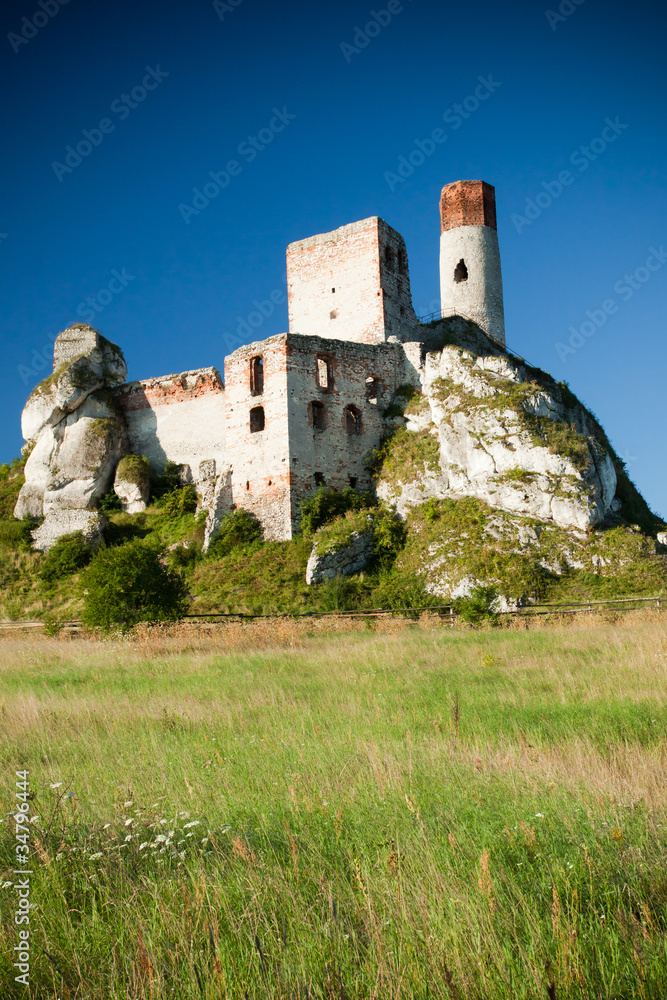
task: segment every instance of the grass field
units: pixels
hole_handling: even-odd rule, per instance
[[[536,631],[461,631],[426,627],[303,638],[252,634],[232,648],[224,637],[144,631],[139,638],[107,641],[28,638],[0,642],[0,730],[2,773],[0,982],[3,1000],[215,998],[428,998],[652,1000],[667,995],[667,623],[629,618],[618,624]],[[15,792],[16,770],[29,770],[30,799],[30,988],[15,982]]]

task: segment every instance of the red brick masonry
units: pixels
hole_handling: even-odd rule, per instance
[[[441,232],[462,226],[484,226],[496,230],[495,188],[486,182],[475,180],[464,180],[447,184],[442,190],[440,204]]]
[[[224,391],[222,380],[217,369],[210,367],[177,374],[127,383],[113,393],[122,409],[126,412],[181,402]]]

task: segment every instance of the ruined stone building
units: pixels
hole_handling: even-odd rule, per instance
[[[419,323],[412,304],[407,250],[402,236],[381,219],[374,217],[292,243],[287,249],[289,331],[240,348],[225,359],[223,378],[214,367],[128,383],[121,353],[90,328],[78,326],[62,333],[56,342],[54,375],[33,394],[24,411],[24,437],[37,443],[26,465],[26,482],[17,506],[17,515],[46,516],[35,540],[43,549],[68,530],[96,531],[96,501],[111,487],[115,466],[124,452],[145,455],[157,470],[169,461],[183,465],[185,480],[195,484],[209,515],[209,535],[227,512],[239,506],[257,515],[269,539],[289,539],[297,529],[300,503],[319,486],[368,488],[371,484],[367,458],[383,436],[383,413],[400,386],[419,386],[432,329]],[[442,190],[440,263],[442,315],[469,318],[500,345],[504,345],[503,297],[493,186],[481,181],[457,181]],[[83,421],[96,426],[95,455],[77,469],[84,445]]]

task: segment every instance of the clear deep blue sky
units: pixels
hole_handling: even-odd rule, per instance
[[[570,386],[599,416],[637,484],[656,511],[667,516],[666,412],[664,343],[667,290],[665,160],[665,6],[656,0],[563,2],[561,19],[547,18],[548,0],[502,3],[408,0],[369,41],[354,33],[388,5],[359,0],[318,3],[189,0],[71,0],[37,30],[21,20],[42,13],[37,0],[8,0],[0,13],[4,151],[0,236],[3,369],[1,461],[20,451],[20,412],[28,392],[50,369],[38,370],[57,332],[84,318],[123,348],[132,380],[215,364],[241,343],[280,332],[288,327],[285,298],[250,338],[237,336],[237,327],[261,303],[285,293],[285,247],[289,242],[376,214],[400,231],[407,242],[415,307],[420,316],[436,308],[438,295],[439,192],[445,182],[478,177],[496,185],[508,345]],[[240,165],[223,191],[196,215],[178,209],[232,159]],[[437,127],[448,136],[402,183],[386,177]],[[52,167],[105,118],[109,123],[90,153],[68,172]],[[262,150],[240,145],[278,121],[274,109],[293,117]],[[588,337],[570,332],[588,320],[587,310],[602,324]],[[490,75],[494,90],[475,108],[474,89]],[[568,169],[570,182],[550,201],[546,188]],[[468,99],[465,119],[444,113]],[[526,201],[540,197],[526,223]],[[140,90],[149,66],[151,91]],[[102,311],[86,312],[89,295]],[[557,350],[572,337],[577,350]],[[27,43],[8,36],[34,33]]]

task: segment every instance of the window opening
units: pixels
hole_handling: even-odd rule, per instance
[[[454,282],[459,283],[468,280],[468,271],[464,260],[462,258],[457,265],[454,271]]]
[[[366,398],[368,402],[377,406],[379,390],[379,380],[372,376],[368,376],[365,381],[366,387]]]
[[[325,479],[324,475],[320,472],[316,472],[313,477],[315,486],[320,487],[325,486]]]
[[[264,381],[263,356],[254,356],[250,362],[250,387],[252,395],[262,395],[264,387]]]
[[[260,406],[250,409],[250,433],[256,433],[265,429],[265,417],[264,408]]]
[[[356,489],[358,481],[358,478],[355,476],[350,476],[349,479],[349,485],[352,489]]]
[[[385,264],[386,268],[390,270],[394,270],[394,265],[395,261],[394,257],[394,253],[391,247],[388,244],[385,248],[384,256]]]
[[[317,387],[324,389],[330,389],[332,382],[331,362],[324,358],[317,358]]]
[[[326,416],[324,404],[318,401],[314,401],[310,404],[311,408],[311,416],[313,428],[316,430],[324,430],[326,427]]]
[[[361,415],[358,409],[352,405],[345,408],[345,427],[348,434],[353,435],[359,435],[361,432]]]

